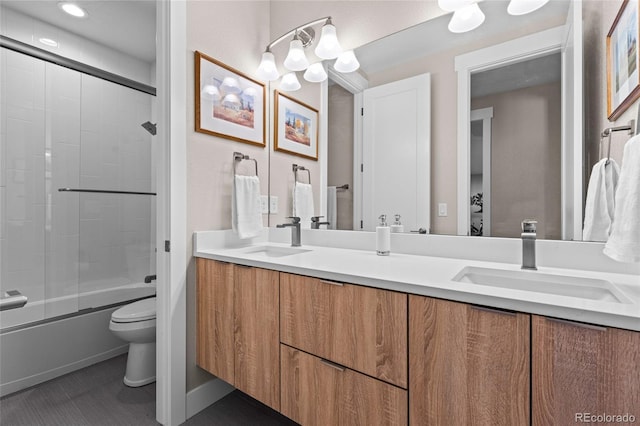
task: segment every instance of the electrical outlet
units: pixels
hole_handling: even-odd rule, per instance
[[[264,214],[268,214],[269,212],[268,207],[269,209],[269,203],[268,196],[264,195],[261,195],[260,197],[261,209],[261,213]]]
[[[447,204],[445,203],[439,203],[438,206],[438,216],[440,217],[444,217],[448,216],[447,208]]]
[[[278,197],[276,196],[270,196],[270,213],[273,214],[277,214],[278,212]]]

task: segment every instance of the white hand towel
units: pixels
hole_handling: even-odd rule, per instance
[[[622,262],[640,262],[640,135],[636,135],[625,144],[623,155],[623,160],[618,185],[615,196],[615,210],[611,234],[605,245],[603,253],[615,260]]]
[[[585,215],[583,233],[583,239],[586,241],[606,241],[610,235],[612,222],[614,215],[614,199],[619,177],[619,168],[617,164],[614,160],[609,160],[608,165],[606,159],[602,159],[593,166],[589,182],[585,206]]]
[[[329,186],[327,192],[327,214],[326,221],[330,223],[327,225],[327,229],[337,229],[337,188],[334,186]]]
[[[310,184],[297,182],[294,184],[293,195],[293,215],[301,218],[301,228],[309,229],[311,226],[311,218],[314,214],[313,192]]]
[[[234,187],[232,193],[232,225],[233,229],[241,239],[251,238],[259,235],[263,227],[262,220],[260,196],[260,183],[257,176],[250,176],[234,175]]]

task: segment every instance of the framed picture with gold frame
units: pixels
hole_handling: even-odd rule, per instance
[[[624,111],[640,97],[640,62],[638,54],[639,20],[638,12],[640,0],[625,0],[618,13],[606,38],[607,72],[607,116],[610,121],[616,120]]]
[[[221,62],[198,51],[195,51],[195,131],[254,145],[266,146],[265,115],[265,103],[266,94],[265,85],[247,76],[241,72]]]
[[[302,157],[314,160],[318,160],[318,137],[319,115],[316,109],[276,90],[274,98],[274,150],[285,152]]]

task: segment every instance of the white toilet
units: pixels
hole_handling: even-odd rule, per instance
[[[156,296],[131,303],[120,308],[112,313],[109,329],[122,340],[130,342],[124,383],[131,387],[139,387],[154,382],[156,378]]]

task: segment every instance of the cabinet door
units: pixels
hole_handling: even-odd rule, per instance
[[[515,426],[529,424],[530,348],[530,320],[529,315],[487,309],[465,304],[417,296],[409,296],[409,332],[410,420],[412,425],[462,425],[466,424]]]
[[[235,319],[235,387],[276,410],[280,410],[280,371],[279,348],[279,272],[236,265],[234,269],[235,291],[234,301]]]
[[[407,424],[407,391],[381,381],[329,362],[285,345],[281,345],[282,403],[282,414],[305,426],[346,425],[391,425],[395,426]]]
[[[533,365],[533,393],[532,416],[534,425],[572,424],[584,421],[586,415],[634,416],[640,420],[640,333],[626,330],[594,326],[542,317],[534,315],[532,335]],[[598,423],[622,423],[614,419]]]
[[[234,285],[232,264],[199,258],[196,262],[197,268],[197,316],[196,327],[197,331],[196,354],[197,365],[230,384],[234,385],[234,339],[233,306]]]
[[[281,339],[283,343],[402,387],[407,388],[407,295],[400,293],[353,285],[337,283],[303,276],[281,273]]]

